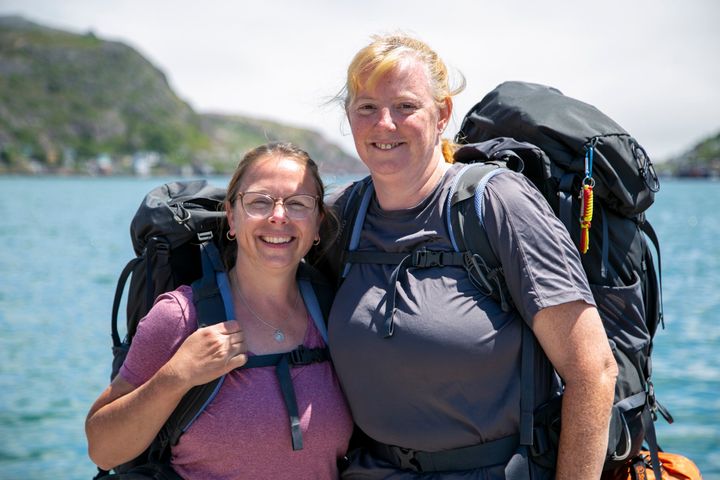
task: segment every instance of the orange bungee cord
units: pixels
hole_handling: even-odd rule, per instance
[[[595,139],[586,147],[585,164],[585,174],[579,196],[580,204],[580,218],[579,220],[581,229],[579,250],[583,255],[589,250],[590,238],[589,232],[593,215],[593,190],[595,182],[592,176],[592,166],[594,146],[597,140]]]

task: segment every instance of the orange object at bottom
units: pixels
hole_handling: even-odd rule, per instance
[[[659,452],[659,459],[661,464],[662,480],[702,480],[702,476],[698,468],[693,461],[681,455],[667,452]],[[654,474],[651,461],[650,452],[646,451],[641,451],[632,461],[625,466],[615,470],[603,472],[601,480],[658,480]]]

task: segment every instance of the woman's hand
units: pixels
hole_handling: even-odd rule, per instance
[[[236,320],[226,322],[201,328],[196,331],[186,339],[175,354],[162,369],[175,376],[180,381],[188,385],[188,389],[194,386],[207,383],[247,363],[247,350],[243,332]]]
[[[193,386],[207,383],[245,364],[247,360],[244,334],[235,320],[199,329],[187,338],[172,358],[141,386],[136,388],[118,375],[91,408],[86,421],[86,430],[90,457],[101,468],[108,469],[128,461],[141,453],[150,444],[181,399]]]

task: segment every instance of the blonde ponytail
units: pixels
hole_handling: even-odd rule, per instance
[[[457,147],[457,145],[447,139],[441,139],[441,148],[445,162],[450,164],[454,163],[454,153]]]

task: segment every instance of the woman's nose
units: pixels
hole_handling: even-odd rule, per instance
[[[287,212],[283,203],[277,200],[274,205],[270,216],[269,217],[270,222],[279,222],[283,223],[288,221]]]
[[[377,124],[382,127],[394,130],[396,126],[391,112],[389,108],[385,107],[379,110],[379,116]]]

